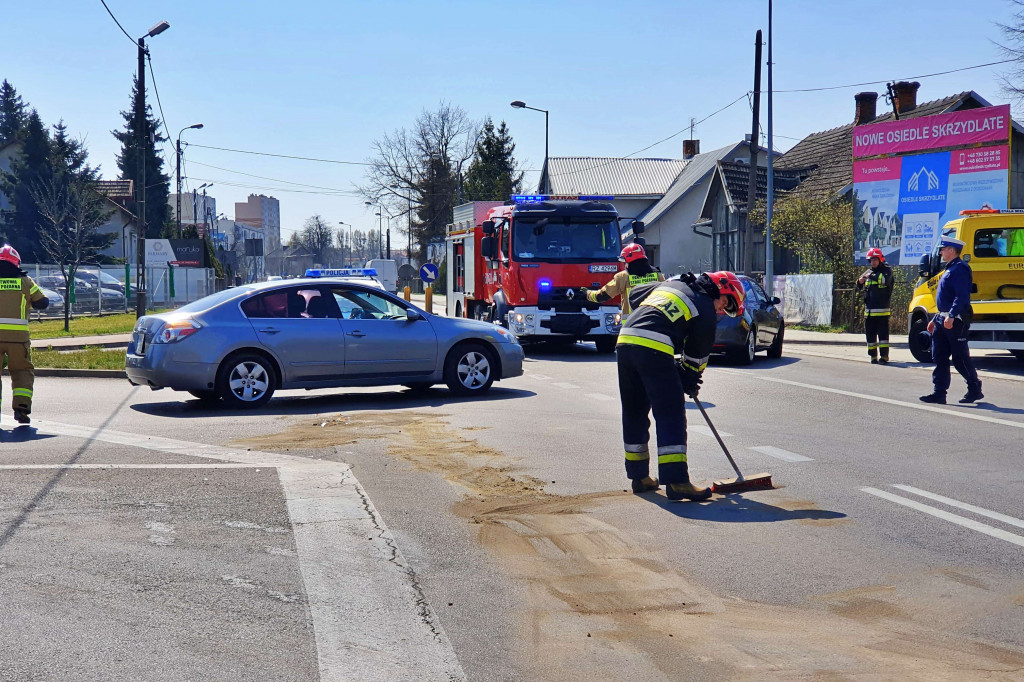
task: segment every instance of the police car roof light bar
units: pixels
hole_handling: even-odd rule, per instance
[[[314,268],[312,269],[307,269],[305,273],[305,277],[313,278],[326,277],[376,277],[378,273],[374,268]]]

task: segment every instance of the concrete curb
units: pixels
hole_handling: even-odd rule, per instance
[[[33,371],[36,377],[91,378],[122,379],[127,380],[127,376],[124,370],[82,369],[48,368],[37,368]]]
[[[859,342],[840,340],[831,341],[817,340],[809,340],[785,338],[784,343],[786,345],[795,344],[827,347],[834,346],[853,347],[860,348],[866,345],[865,341]],[[908,343],[902,342],[890,342],[891,348],[898,348],[909,349]]]
[[[127,343],[122,341],[98,343],[55,345],[51,343],[45,343],[50,339],[42,339],[44,340],[33,341],[32,350],[45,350],[50,349],[58,351],[76,351],[91,348],[114,349],[127,348]]]

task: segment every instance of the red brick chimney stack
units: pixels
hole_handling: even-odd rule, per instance
[[[876,107],[878,95],[876,92],[863,92],[855,94],[855,102],[856,104],[854,126],[861,125],[872,122],[876,117]]]
[[[683,159],[687,160],[691,159],[700,153],[699,144],[699,140],[688,139],[683,141]]]
[[[894,84],[893,90],[896,101],[896,110],[901,114],[914,109],[917,105],[917,92],[920,86],[919,82],[913,82],[901,81]]]

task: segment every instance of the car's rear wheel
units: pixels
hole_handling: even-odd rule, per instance
[[[752,363],[755,357],[756,351],[756,328],[751,327],[748,332],[743,346],[734,350],[730,355],[734,362],[743,365],[748,365]]]
[[[598,354],[609,354],[615,351],[617,340],[617,336],[610,336],[606,337],[600,337],[595,339],[595,343]]]
[[[219,393],[215,390],[191,390],[187,392],[204,403],[215,403],[219,401],[221,397]]]
[[[785,326],[780,326],[776,335],[771,345],[767,351],[767,357],[774,359],[781,358],[783,353],[784,334]]]
[[[236,408],[256,408],[266,404],[275,392],[277,381],[274,369],[266,357],[255,353],[244,353],[227,358],[218,372],[217,391],[228,406]]]
[[[476,395],[487,391],[494,381],[497,368],[497,362],[492,351],[479,344],[463,344],[453,349],[445,360],[444,379],[450,391],[458,395]]]

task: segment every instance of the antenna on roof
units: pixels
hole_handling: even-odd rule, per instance
[[[894,83],[890,82],[886,83],[887,90],[886,99],[887,103],[891,104],[895,119],[899,121],[898,101],[893,89]]]

